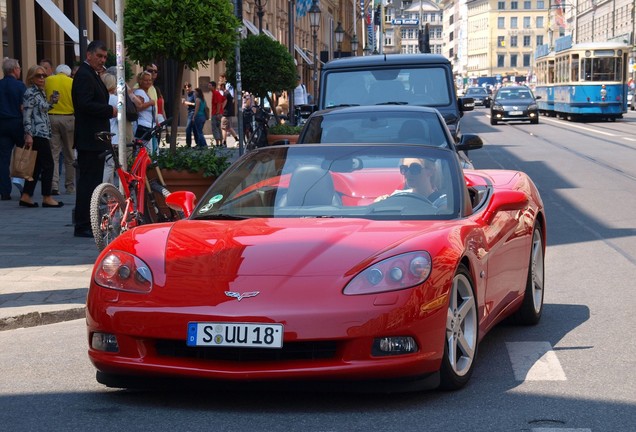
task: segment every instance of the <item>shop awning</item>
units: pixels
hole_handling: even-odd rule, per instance
[[[243,21],[243,23],[250,33],[255,34],[255,35],[259,34],[258,28],[250,21],[244,18]]]
[[[303,50],[296,45],[295,46],[295,50],[302,58],[307,64],[311,66],[313,65],[313,61],[307,56]]]
[[[93,14],[94,12],[101,20],[105,24],[110,28],[112,32],[116,34],[117,33],[117,29],[116,25],[111,19],[96,3],[92,3]]]
[[[36,0],[37,2],[42,8],[61,29],[77,44],[79,44],[79,30],[57,6],[52,0]]]

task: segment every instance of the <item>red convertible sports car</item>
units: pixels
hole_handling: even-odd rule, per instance
[[[466,385],[477,361],[478,343],[504,317],[529,326],[539,321],[543,306],[546,223],[542,201],[532,180],[522,172],[498,170],[463,170],[453,149],[407,144],[309,144],[260,148],[241,157],[214,184],[194,208],[191,192],[175,192],[166,199],[171,206],[179,206],[190,217],[180,221],[142,226],[121,235],[100,254],[94,267],[87,303],[89,356],[97,370],[97,380],[107,386],[128,387],[167,378],[209,384],[300,383],[304,386],[338,382],[338,389],[360,386],[376,390],[433,388],[456,389]]]

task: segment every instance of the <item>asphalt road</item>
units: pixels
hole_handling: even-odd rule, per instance
[[[0,331],[0,422],[3,430],[81,430],[286,431],[523,431],[544,432],[635,431],[636,418],[636,348],[632,335],[636,322],[633,297],[636,256],[636,187],[636,114],[630,113],[622,122],[582,124],[542,118],[539,125],[526,124],[489,126],[486,108],[467,114],[462,125],[464,132],[478,132],[485,142],[485,148],[470,154],[477,168],[519,169],[528,172],[540,188],[548,214],[545,311],[541,323],[534,327],[497,326],[480,345],[476,369],[469,385],[461,391],[400,394],[354,394],[339,392],[317,394],[279,391],[222,391],[213,387],[203,392],[131,392],[107,389],[94,382],[94,371],[86,355],[85,325],[82,320],[24,329]]]

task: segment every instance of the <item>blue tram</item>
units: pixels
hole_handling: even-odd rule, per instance
[[[537,82],[535,94],[542,97],[538,101],[541,114],[563,117],[569,120],[588,118],[614,121],[628,111],[627,103],[628,53],[631,47],[625,43],[597,42],[572,45],[571,35],[556,40],[554,51],[547,50],[544,45],[538,50],[535,58]]]

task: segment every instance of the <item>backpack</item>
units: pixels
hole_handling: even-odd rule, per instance
[[[130,97],[129,93],[126,90],[126,98],[125,102],[126,114],[126,119],[131,122],[133,122],[137,121],[139,116],[138,111],[136,106]]]

